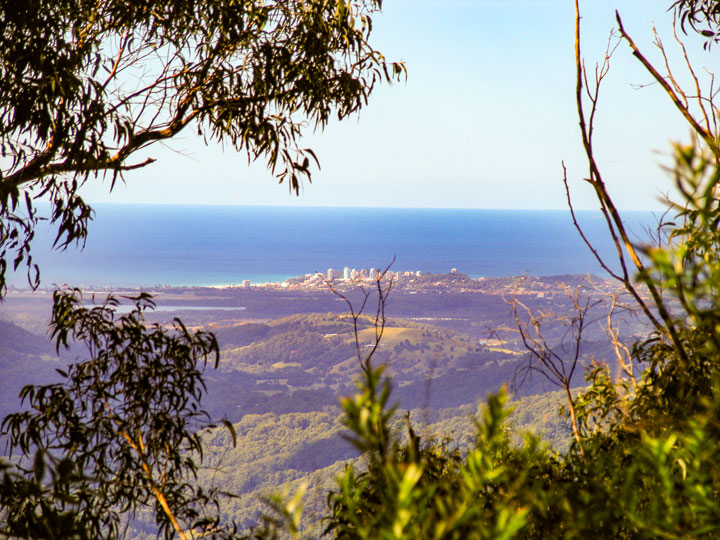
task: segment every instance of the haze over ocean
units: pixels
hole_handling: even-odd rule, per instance
[[[98,204],[84,251],[71,248],[65,253],[50,252],[51,237],[47,226],[40,226],[33,247],[34,259],[42,268],[41,286],[66,283],[72,286],[148,286],[157,285],[188,286],[236,284],[247,278],[254,283],[276,281],[326,269],[384,267],[396,256],[393,270],[421,270],[425,272],[448,272],[452,267],[473,277],[487,276],[585,274],[605,275],[575,231],[568,211],[489,210],[298,207],[123,205]],[[578,213],[589,237],[611,261],[612,248],[600,212]],[[656,223],[650,212],[624,212],[624,216],[636,238],[646,238],[643,226]],[[27,286],[23,271],[10,276],[12,286]]]

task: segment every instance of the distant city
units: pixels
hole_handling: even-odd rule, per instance
[[[350,282],[355,281],[375,281],[381,278],[385,280],[393,280],[398,283],[402,278],[420,277],[424,274],[421,270],[407,271],[399,271],[395,272],[388,270],[379,270],[375,268],[364,268],[358,269],[345,266],[342,271],[330,267],[325,274],[318,272],[314,274],[308,273],[303,276],[286,280],[280,284],[281,286],[300,285],[315,285],[320,283],[338,281]],[[253,286],[250,280],[243,280],[240,285],[245,288]],[[458,270],[455,268],[450,269],[450,274],[457,274]]]

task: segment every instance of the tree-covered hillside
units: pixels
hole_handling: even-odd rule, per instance
[[[338,399],[354,394],[360,370],[356,357],[352,318],[345,314],[301,314],[260,323],[229,319],[227,312],[220,311],[201,315],[214,326],[219,345],[221,362],[217,370],[205,370],[204,377],[208,389],[201,403],[216,418],[226,417],[233,421],[236,440],[225,428],[217,428],[203,434],[204,461],[198,472],[198,485],[234,494],[222,502],[222,518],[225,523],[235,522],[244,528],[257,525],[268,508],[264,500],[278,490],[292,491],[307,483],[303,523],[308,531],[320,532],[326,508],[326,495],[348,462],[358,463],[359,452],[345,439]],[[387,359],[389,368],[397,378],[392,396],[410,415],[423,438],[452,436],[454,448],[469,449],[474,440],[472,416],[477,410],[477,402],[504,383],[510,383],[524,359],[517,336],[503,343],[497,339],[483,343],[460,332],[415,321],[390,319],[377,355]],[[61,381],[57,371],[87,354],[81,347],[73,346],[73,355],[58,358],[48,339],[26,331],[10,323],[0,323],[4,344],[1,375],[9,384],[17,373],[17,386],[8,396],[5,414],[18,410],[17,393],[27,379]],[[513,424],[518,433],[530,428],[560,450],[569,444],[569,430],[558,410],[559,394],[543,394],[542,386],[525,385],[526,392],[542,394],[517,400]],[[128,538],[145,538],[154,531],[151,514],[141,510],[128,528]],[[358,335],[365,346],[372,340],[373,321],[361,318]],[[400,412],[391,428],[402,438],[406,437]],[[32,328],[24,313],[17,316]]]

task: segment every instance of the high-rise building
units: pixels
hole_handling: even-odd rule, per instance
[[[242,287],[247,288],[249,288],[251,285],[251,281],[249,280],[243,280],[242,283]]]
[[[332,268],[329,268],[327,272],[327,280],[329,281],[331,281],[335,278],[334,271]]]
[[[370,268],[369,272],[369,276],[371,280],[376,280],[377,278],[377,270],[374,268]]]
[[[343,272],[343,278],[346,280],[350,280],[351,278],[351,271],[349,267],[345,266]]]
[[[359,276],[359,272],[354,268],[353,268],[350,274],[350,278],[353,280],[356,280]]]

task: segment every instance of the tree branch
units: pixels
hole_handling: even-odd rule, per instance
[[[631,282],[628,270],[624,263],[623,246],[638,271],[639,276],[648,288],[653,298],[654,303],[663,322],[662,326],[653,316],[645,302],[640,301],[640,305],[649,320],[654,321],[656,329],[672,342],[681,358],[687,363],[688,359],[685,349],[659,291],[652,279],[647,275],[647,271],[628,235],[623,222],[613,200],[608,193],[594,155],[594,150],[589,135],[593,127],[586,124],[582,94],[584,70],[580,48],[580,19],[579,0],[575,0],[575,52],[576,74],[576,102],[584,149],[588,160],[590,176],[587,180],[594,188],[609,230],[615,244],[618,258],[623,270],[623,277],[621,281],[632,295],[637,299],[642,300]],[[597,105],[597,101],[593,99],[592,104],[593,110]],[[597,80],[598,87],[603,80]]]
[[[635,43],[623,27],[622,20],[618,12],[616,10],[616,18],[620,33],[632,49],[634,55],[665,91],[673,103],[693,129],[703,140],[708,146],[714,155],[716,160],[720,161],[720,146],[715,138],[697,122],[683,102],[667,81],[644,56]]]

